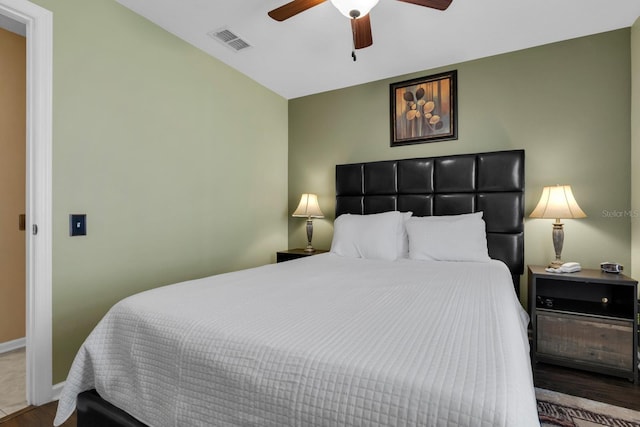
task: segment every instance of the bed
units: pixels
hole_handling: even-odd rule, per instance
[[[331,253],[162,287],[131,296],[116,304],[94,329],[77,354],[60,398],[55,424],[59,425],[77,408],[79,425],[167,426],[208,425],[300,426],[304,425],[423,426],[539,426],[526,334],[528,319],[517,298],[518,280],[523,268],[523,227],[524,154],[523,150],[336,166],[336,233]],[[388,229],[385,224],[405,224],[410,233],[428,223],[422,220],[431,216],[465,218],[465,223],[476,223],[480,214],[486,231],[487,261],[447,261],[401,257],[393,259],[345,256],[339,243],[349,242],[343,230],[348,221],[379,220],[374,232],[364,234],[369,239]],[[401,244],[379,245],[382,252]],[[413,211],[415,220],[399,212]],[[409,245],[416,254],[425,248]]]

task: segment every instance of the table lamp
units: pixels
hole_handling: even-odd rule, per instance
[[[296,217],[307,217],[306,229],[308,242],[304,252],[316,252],[311,243],[313,231],[313,227],[312,218],[323,218],[324,216],[318,204],[317,195],[313,194],[303,193],[298,206],[291,216]]]
[[[562,265],[561,254],[564,237],[563,224],[559,219],[569,219],[584,218],[587,216],[578,205],[572,193],[570,185],[558,185],[554,186],[545,186],[538,204],[530,215],[531,218],[538,218],[553,219],[557,220],[553,224],[552,238],[555,251],[555,260],[550,263],[550,267],[557,268]]]

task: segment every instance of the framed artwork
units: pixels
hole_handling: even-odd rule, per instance
[[[457,139],[457,70],[451,71],[406,81],[390,84],[391,136],[391,147],[395,146]]]

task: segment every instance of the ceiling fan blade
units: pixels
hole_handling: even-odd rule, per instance
[[[268,15],[275,20],[279,21],[283,21],[326,1],[327,0],[294,0],[282,6],[268,12]]]
[[[397,0],[400,1],[415,4],[421,6],[427,7],[440,10],[446,10],[449,6],[453,0]]]
[[[356,19],[351,19],[351,23],[353,36],[354,48],[357,49],[365,48],[372,45],[373,41],[372,36],[371,26],[369,14]]]

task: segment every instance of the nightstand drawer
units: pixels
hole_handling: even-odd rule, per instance
[[[573,361],[624,370],[632,372],[634,357],[630,344],[633,342],[634,328],[633,322],[627,321],[547,311],[538,309],[537,314],[537,352],[539,357],[549,356],[564,359],[569,362]]]

